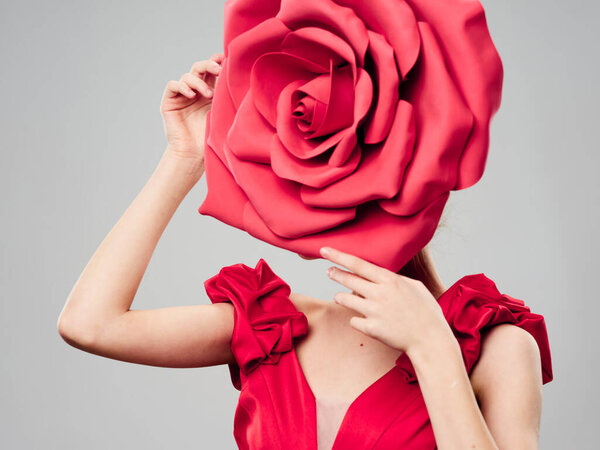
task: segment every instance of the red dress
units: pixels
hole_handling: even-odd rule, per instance
[[[234,307],[235,323],[230,346],[237,362],[229,365],[231,380],[235,388],[241,391],[234,419],[234,437],[240,449],[317,449],[317,426],[316,401],[302,370],[294,346],[294,340],[308,334],[307,316],[298,310],[289,298],[292,289],[261,258],[254,269],[240,263],[222,268],[219,273],[203,283],[212,302],[231,302]],[[428,413],[410,359],[403,352],[390,370],[367,388],[350,404],[337,433],[333,449],[436,449],[436,444]],[[500,293],[492,280],[481,273],[462,277],[437,299],[460,345],[467,372],[470,373],[479,356],[482,334],[495,325],[503,323],[514,324],[531,333],[539,346],[544,384],[552,380],[551,354],[543,315],[532,313],[523,301]]]

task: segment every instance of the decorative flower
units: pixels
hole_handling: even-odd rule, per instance
[[[230,0],[225,3],[224,58],[207,121],[205,155],[208,196],[198,210],[276,246],[318,258],[321,245],[329,245],[398,272],[433,236],[450,191],[468,188],[479,180],[484,170],[489,142],[489,123],[500,105],[503,74],[502,62],[491,39],[482,5],[476,0],[392,0],[372,2],[361,0]]]
[[[513,324],[527,331],[535,338],[540,351],[542,367],[542,378],[543,384],[550,382],[553,378],[551,355],[544,317],[531,311],[524,301],[499,292],[494,282],[483,274],[479,273],[462,277],[438,298],[438,302],[461,348],[467,372],[470,373],[480,355],[482,338],[485,333],[494,326],[504,323]],[[414,382],[418,381],[412,364],[406,353],[402,353],[395,363],[401,369],[407,382]]]
[[[274,364],[278,362],[282,353],[290,351],[293,347],[293,339],[306,335],[308,331],[308,324],[306,316],[295,308],[294,304],[288,299],[292,288],[271,270],[265,260],[261,258],[254,269],[240,263],[224,267],[218,273],[204,282],[205,289],[212,303],[229,302],[234,305],[235,323],[232,338],[231,349],[237,363],[228,365],[233,385],[239,390],[241,386],[240,370],[246,375],[260,364]]]

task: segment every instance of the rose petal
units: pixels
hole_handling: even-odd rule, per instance
[[[394,51],[398,71],[404,79],[417,61],[420,49],[420,37],[417,27],[415,14],[405,0],[400,0],[371,2],[363,0],[335,0],[338,4],[350,7],[363,22],[367,28],[386,37]],[[423,0],[424,3],[429,2],[431,8],[438,8],[444,11],[445,16],[454,14],[453,8],[442,8],[439,2],[433,2],[429,0]]]
[[[325,70],[318,65],[298,56],[277,52],[262,54],[256,61],[252,69],[250,79],[250,90],[249,94],[254,100],[257,109],[269,122],[275,128],[277,124],[277,112],[276,108],[277,102],[283,88],[293,81],[299,80],[308,81],[321,73],[327,73],[329,69]]]
[[[359,67],[359,76],[357,84],[355,88],[354,121],[352,125],[343,131],[344,134],[342,139],[334,149],[330,159],[329,164],[335,167],[345,164],[357,143],[356,129],[367,113],[371,104],[373,97],[373,87],[371,79],[368,73],[363,69]]]
[[[307,205],[326,208],[335,208],[355,206],[370,200],[393,197],[399,191],[402,184],[405,169],[412,157],[415,138],[413,107],[407,102],[401,99],[396,109],[392,127],[387,139],[382,143],[363,149],[359,169],[346,177],[321,189],[316,189],[306,186],[301,187],[301,199]]]
[[[325,29],[314,27],[304,27],[291,32],[285,37],[281,44],[281,51],[287,53],[293,54],[310,60],[324,67],[329,67],[331,59],[335,68],[347,62],[352,68],[353,81],[356,83],[356,59],[353,50],[345,40]]]
[[[335,143],[330,138],[327,140],[317,138],[307,139],[305,134],[297,125],[297,118],[291,113],[290,108],[294,94],[301,85],[305,84],[304,80],[297,80],[288,84],[281,92],[277,101],[277,119],[276,127],[277,133],[284,147],[297,158],[306,159],[312,158],[328,150]],[[325,113],[320,106],[314,111],[318,116]],[[322,145],[326,142],[330,142],[329,146]],[[319,116],[313,120],[322,120]]]
[[[503,80],[503,65],[497,50],[491,38],[482,4],[478,1],[462,1],[454,0],[441,3],[428,0],[406,0],[416,15],[425,19],[435,31],[442,49],[443,58],[464,100],[473,114],[473,129],[466,147],[461,155],[458,167],[458,177],[453,188],[456,190],[468,188],[480,179],[484,171],[489,145],[489,122],[500,106]]]
[[[210,111],[217,120],[211,121],[210,126],[207,121],[205,128],[206,145],[210,146],[217,154],[222,161],[226,161],[222,149],[226,140],[229,129],[236,116],[236,109],[229,94],[228,88],[229,66],[225,60],[220,74],[216,81],[214,93],[215,100],[213,100]]]
[[[421,32],[422,46],[421,54],[411,81],[403,83],[401,96],[414,107],[416,134],[416,147],[411,163],[407,168],[403,187],[396,196],[388,200],[380,200],[379,204],[388,212],[398,215],[411,215],[440,196],[442,192],[449,191],[456,183],[458,162],[472,128],[473,118],[456,87],[452,77],[448,71],[438,43],[430,26],[424,22],[417,22]]]
[[[277,124],[278,132],[279,136],[283,143],[288,149],[293,148],[295,157],[306,159],[311,158],[324,153],[340,142],[346,135],[351,134],[356,140],[356,133],[348,129],[344,129],[324,139],[320,138],[306,139],[299,139],[295,133],[296,130],[291,128],[295,124],[291,121],[295,118],[285,117],[282,118],[291,122],[288,128],[284,127],[283,124]],[[286,87],[281,93],[279,101],[285,102],[286,97],[283,97],[289,92],[293,92],[294,89]],[[294,85],[291,82],[289,86]],[[298,83],[293,86],[298,86]],[[353,148],[350,148],[350,153]]]
[[[229,44],[234,38],[276,15],[280,7],[280,0],[262,0],[258,2],[255,0],[237,0],[235,1],[226,1],[224,5],[224,41],[225,57],[228,57],[228,48]]]
[[[236,109],[238,109],[250,86],[250,79],[253,65],[260,56],[266,53],[278,50],[283,39],[290,31],[278,18],[271,18],[232,40],[228,47],[228,51],[229,65],[235,69],[228,79],[228,84],[232,99]]]
[[[353,123],[353,117],[352,110],[354,107],[354,85],[351,72],[351,67],[347,65],[336,69],[332,64],[330,67],[330,73],[328,77],[322,75],[297,88],[302,91],[315,98],[320,98],[318,94],[326,94],[325,103],[327,107],[325,112],[325,116],[319,125],[318,129],[308,135],[308,138],[323,137],[331,134],[347,127]],[[329,63],[333,64],[332,59]]]
[[[312,257],[321,258],[319,250],[321,246],[326,245],[357,256],[394,272],[398,272],[414,255],[430,241],[434,234],[445,204],[449,196],[447,192],[413,216],[405,217],[392,215],[379,208],[376,202],[370,202],[358,208],[356,219],[338,227],[292,240],[283,239],[272,232],[264,223],[251,204],[246,204],[244,211],[244,220],[245,230],[253,236],[273,245]]]
[[[283,238],[297,238],[307,234],[314,233],[337,226],[355,217],[355,208],[329,210],[307,206],[302,203],[299,191],[300,187],[298,183],[279,178],[268,165],[239,160],[225,144],[224,149],[227,160],[227,166],[255,209],[269,229],[274,233]],[[303,220],[298,220],[299,216]]]
[[[271,158],[268,144],[275,133],[275,129],[268,123],[255,107],[251,97],[248,94],[243,100],[230,128],[228,133],[226,142],[230,150],[241,160],[252,161],[259,163],[269,163]],[[252,139],[248,138],[251,133]]]
[[[284,109],[295,105],[295,99],[300,98],[305,99],[307,105],[312,105],[310,117],[310,126],[305,128],[307,132],[299,134],[303,139],[307,139],[311,138],[321,125],[326,116],[328,106],[328,102],[331,96],[331,73],[319,75],[307,82],[300,84],[292,91],[287,93],[284,101],[284,93],[279,97],[278,110],[278,122],[282,119],[288,122],[283,116],[283,114],[287,115],[296,130],[302,130],[297,124],[298,122],[297,115],[284,114]],[[305,115],[305,119],[309,117]]]
[[[362,21],[351,8],[343,7],[329,0],[282,0],[277,17],[291,29],[297,29],[307,25],[319,27],[329,30],[344,39],[353,48],[358,67],[364,66],[364,59],[368,43],[367,29]]]
[[[367,100],[370,91],[369,86],[370,80],[367,73],[361,70],[364,74],[359,78],[361,95],[354,106],[354,122],[351,127],[341,130],[325,139],[317,138],[308,139],[297,126],[296,119],[289,110],[293,93],[303,84],[303,80],[291,82],[280,93],[277,105],[277,119],[276,128],[282,144],[297,158],[308,159],[324,153],[337,144],[339,148],[337,152],[344,156],[335,167],[339,167],[343,165],[356,145],[356,126],[360,117],[365,114],[368,107]]]
[[[368,55],[372,58],[374,68],[368,72],[375,75],[376,79],[375,85],[376,95],[374,106],[367,117],[363,126],[364,134],[363,142],[366,144],[374,144],[382,141],[387,135],[393,120],[394,110],[398,102],[399,96],[399,86],[400,82],[398,72],[392,69],[395,67],[394,53],[393,49],[382,35],[373,32],[369,30],[369,48]]]
[[[327,105],[324,103],[298,90],[292,91],[291,99],[292,105],[296,105],[292,111],[293,121],[296,125],[296,128],[306,134],[314,132],[318,128],[318,124],[322,122],[325,116]],[[280,102],[282,101],[282,97],[280,96]],[[282,116],[278,115],[278,119]]]
[[[231,226],[244,229],[243,215],[244,207],[248,202],[248,198],[239,186],[226,166],[220,159],[216,152],[209,146],[205,144],[205,174],[208,191],[206,196],[198,211],[201,215],[209,215]],[[210,126],[212,111],[208,111],[206,119],[206,124],[207,130]]]
[[[273,170],[279,177],[291,180],[313,188],[322,188],[339,179],[353,172],[357,167],[361,157],[361,150],[359,146],[356,146],[348,161],[342,167],[333,167],[323,161],[316,158],[308,159],[303,159],[297,158],[288,151],[282,144],[278,137],[274,135],[270,146],[271,160],[271,166]]]

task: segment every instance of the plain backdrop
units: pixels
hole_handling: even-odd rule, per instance
[[[104,237],[147,181],[166,146],[159,106],[165,83],[188,71],[193,63],[222,50],[223,2],[159,1],[1,1],[0,6],[0,185],[1,189],[0,306],[0,449],[222,449],[235,448],[232,427],[238,392],[231,385],[227,366],[192,369],[169,369],[131,364],[95,356],[68,346],[57,333],[56,320],[76,279]],[[464,191],[453,192],[444,212],[445,225],[430,242],[440,275],[447,287],[466,274],[483,272],[495,281],[501,292],[523,300],[535,312],[545,316],[552,353],[554,380],[544,386],[541,449],[594,448],[598,405],[598,261],[599,242],[598,135],[598,2],[486,0],[484,4],[491,33],[504,63],[505,77],[502,106],[492,122],[490,150],[485,174],[478,184]],[[261,256],[295,291],[329,300],[340,286],[326,278],[324,260],[307,261],[196,211],[207,193],[204,177],[180,206],[159,243],[133,303],[135,310],[209,302],[202,283],[224,266],[242,262],[253,267]]]

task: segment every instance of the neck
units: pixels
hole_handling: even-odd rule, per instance
[[[440,297],[447,289],[444,285],[437,271],[428,246],[426,246],[397,273],[422,281],[436,299]]]

